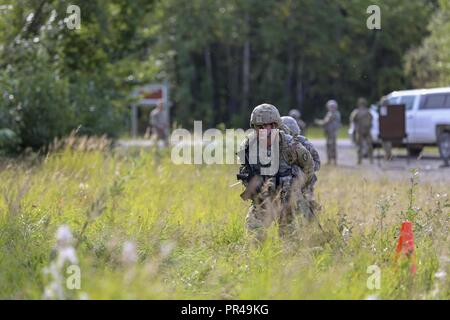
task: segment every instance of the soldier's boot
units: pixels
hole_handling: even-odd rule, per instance
[[[327,148],[327,163],[325,164],[330,165],[331,165],[332,159],[332,157],[329,151],[328,150]]]
[[[333,163],[334,159],[332,155],[328,155],[327,160],[327,164],[329,165],[333,165]]]
[[[357,164],[360,165],[362,164],[362,162],[364,155],[364,144],[361,137],[359,135],[358,140],[358,147],[357,154],[358,158],[357,160]]]
[[[326,147],[327,161],[327,165],[331,165],[333,161],[334,155],[333,156],[332,144],[328,141],[327,140]]]
[[[359,145],[358,149],[357,158],[357,165],[361,165],[362,163],[362,157],[363,157],[362,153],[362,149]]]

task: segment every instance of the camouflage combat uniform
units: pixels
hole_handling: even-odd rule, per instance
[[[306,124],[301,118],[301,113],[299,110],[295,109],[291,109],[288,114],[288,116],[294,118],[294,119],[297,123],[299,128],[303,135],[305,135],[306,129]]]
[[[328,111],[324,119],[316,121],[317,124],[321,125],[324,129],[326,137],[327,155],[328,163],[332,163],[337,164],[337,149],[336,145],[337,139],[337,134],[341,124],[341,117],[340,113],[337,109],[337,103],[333,100],[329,100],[327,104]]]
[[[364,152],[364,149],[367,145],[368,154],[371,164],[373,161],[373,147],[371,133],[372,123],[373,117],[370,111],[367,107],[367,101],[361,97],[358,101],[358,107],[357,111],[353,114],[353,118],[351,119],[353,122],[356,135],[357,150],[358,156],[358,164],[361,164]]]
[[[282,117],[282,122],[284,126],[283,130],[284,130],[289,134],[293,136],[294,140],[299,143],[306,148],[311,155],[313,160],[313,168],[314,172],[318,171],[321,165],[319,153],[314,146],[305,136],[301,135],[302,131],[298,126],[294,118],[287,116]],[[320,208],[319,204],[315,201],[314,192],[314,186],[317,181],[317,177],[315,173],[314,173],[310,183],[304,186],[303,189],[296,191],[301,193],[299,201],[304,197],[308,204],[308,208],[304,208],[303,203],[298,202],[298,207],[305,217],[306,216],[309,220],[312,216]],[[293,166],[293,172],[294,178],[296,175],[296,171],[301,169],[296,166]]]
[[[167,143],[167,139],[168,139],[167,135],[168,123],[166,116],[163,110],[162,109],[162,105],[158,105],[150,114],[150,120],[149,122],[152,129],[153,134],[156,136],[157,141],[161,141],[161,140],[165,143]]]
[[[279,167],[276,173],[272,175],[264,175],[260,172],[265,166],[258,161],[255,165],[249,162],[249,149],[256,143],[259,148],[256,132],[246,137],[242,144],[238,153],[239,157],[243,162],[240,167],[239,174],[248,175],[251,179],[243,182],[249,192],[252,203],[246,218],[246,228],[248,232],[255,235],[258,240],[264,239],[264,230],[274,222],[279,222],[280,234],[285,234],[288,230],[293,220],[296,203],[291,197],[291,191],[293,184],[306,185],[310,183],[313,176],[313,161],[311,155],[305,148],[294,141],[293,137],[280,130],[277,130],[279,149],[279,154],[274,156],[278,156]],[[281,127],[281,120],[277,109],[273,105],[264,104],[256,107],[252,113],[251,125],[254,129],[259,123],[274,123],[276,128]],[[296,165],[300,168],[297,179],[294,181],[292,166]],[[258,119],[258,114],[264,115]],[[270,147],[267,152],[270,153]],[[268,154],[269,157],[273,156]]]

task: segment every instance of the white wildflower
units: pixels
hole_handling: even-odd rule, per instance
[[[77,258],[75,249],[72,247],[67,247],[65,248],[61,248],[58,255],[57,260],[57,264],[62,268],[67,261],[70,264],[78,264],[78,260]]]
[[[49,281],[44,289],[43,298],[46,299],[66,299],[65,282],[65,268],[68,264],[71,265],[78,264],[78,260],[75,249],[73,246],[74,239],[72,233],[67,225],[62,225],[57,229],[56,236],[56,245],[53,250],[54,250],[56,254],[55,259],[51,261],[48,267],[43,270],[44,275],[48,277]]]
[[[122,262],[126,265],[133,265],[137,262],[138,258],[136,247],[135,243],[131,241],[126,241],[123,246],[122,255]]]
[[[71,232],[69,227],[67,225],[63,225],[58,228],[58,229],[56,233],[57,247],[59,249],[67,248],[68,247],[72,245],[73,241],[73,236]]]
[[[435,277],[440,280],[445,280],[446,276],[447,275],[445,271],[440,271],[436,273],[435,272]]]
[[[342,236],[345,242],[349,242],[348,241],[350,237],[350,230],[346,227],[344,227],[342,232]]]
[[[79,299],[80,300],[89,300],[89,297],[87,293],[84,292],[80,294]]]
[[[84,183],[80,183],[79,185],[79,189],[85,191],[83,190],[87,190],[89,187],[89,185]]]
[[[171,253],[175,247],[175,243],[171,241],[170,241],[161,245],[161,257],[163,258],[167,258]]]

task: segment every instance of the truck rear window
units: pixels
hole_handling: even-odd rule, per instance
[[[431,94],[424,96],[423,102],[421,106],[421,109],[450,109],[450,94]]]

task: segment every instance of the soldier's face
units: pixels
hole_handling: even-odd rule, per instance
[[[264,125],[260,125],[256,126],[257,132],[258,132],[258,136],[267,136],[269,139],[271,135],[271,130],[275,128],[274,124],[262,124]]]

